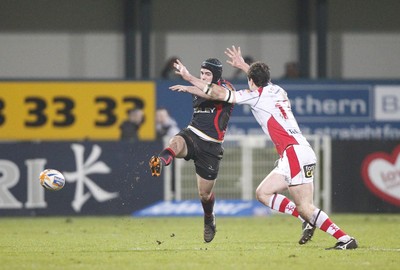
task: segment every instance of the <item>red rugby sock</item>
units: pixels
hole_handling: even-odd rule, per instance
[[[269,202],[270,208],[280,212],[282,213],[289,214],[300,219],[304,223],[304,219],[300,216],[298,212],[295,204],[286,197],[284,195],[278,194],[274,194],[271,198]]]

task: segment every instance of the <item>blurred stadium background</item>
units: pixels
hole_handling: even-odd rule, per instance
[[[172,78],[162,78],[161,73],[169,58],[178,56],[195,75],[202,60],[211,56],[225,61],[224,49],[233,45],[241,46],[244,54],[271,65],[273,81],[287,89],[302,130],[311,140],[320,157],[319,178],[316,184],[316,201],[330,212],[351,213],[400,213],[400,50],[400,22],[398,18],[399,0],[375,0],[288,0],[284,1],[262,0],[202,0],[92,0],[48,1],[0,0],[0,148],[0,215],[100,215],[129,214],[163,200],[197,199],[194,174],[190,163],[177,162],[175,171],[168,170],[162,180],[149,177],[147,162],[150,156],[161,151],[163,142],[155,139],[155,111],[157,107],[165,106],[181,128],[186,127],[192,112],[190,96],[169,92],[167,87],[178,82]],[[225,146],[226,154],[216,192],[221,199],[252,200],[257,185],[273,166],[276,156],[267,139],[258,137],[257,126],[246,108],[235,108]],[[146,120],[139,131],[140,143],[119,142],[119,126],[126,117],[126,111],[136,107],[143,108]],[[45,193],[36,182],[37,175],[46,166],[75,175],[61,192]],[[244,87],[246,82],[234,76],[234,70],[225,64],[223,77],[233,81],[237,88]],[[295,63],[298,72],[288,77],[285,73],[289,63]]]

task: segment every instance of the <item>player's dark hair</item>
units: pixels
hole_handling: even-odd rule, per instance
[[[252,64],[251,64],[247,74],[248,78],[253,80],[254,84],[259,87],[263,87],[267,85],[270,81],[270,70],[267,64],[260,62],[256,62]]]
[[[222,73],[222,65],[220,61],[218,59],[214,58],[208,58],[201,64],[201,68],[202,68],[210,70],[213,75],[212,83],[216,83],[221,79]]]

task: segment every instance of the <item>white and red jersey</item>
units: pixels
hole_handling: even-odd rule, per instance
[[[281,156],[286,148],[290,145],[306,145],[310,146],[310,144],[302,134],[292,112],[290,103],[286,91],[279,86],[271,83],[264,87],[260,87],[258,91],[242,90],[234,92],[237,104],[245,104],[250,105],[253,115],[262,128],[265,134],[269,135],[274,144],[279,155]]]

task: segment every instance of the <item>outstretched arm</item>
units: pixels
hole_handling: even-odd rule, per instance
[[[202,90],[194,86],[178,85],[174,85],[169,87],[170,90],[178,92],[184,92],[199,96],[207,99],[212,99],[209,95],[205,94]]]
[[[209,99],[224,101],[232,103],[234,102],[234,93],[231,91],[223,87],[216,84],[209,83],[202,80],[193,76],[187,69],[180,60],[177,60],[174,66],[177,70],[175,73],[181,76],[185,80],[191,83],[194,87],[178,85],[172,86],[168,89],[175,91],[187,92]]]
[[[180,60],[177,60],[174,64],[174,66],[176,69],[175,73],[181,76],[182,78],[200,89],[203,89],[208,83],[196,77],[191,74],[190,73]]]
[[[174,85],[168,88],[173,91],[190,93],[206,99],[213,100],[225,101],[230,103],[234,103],[235,101],[234,92],[222,87],[215,84],[207,84],[205,88],[206,90],[209,86],[209,90],[207,94],[204,90],[202,90],[195,86],[175,85]]]

